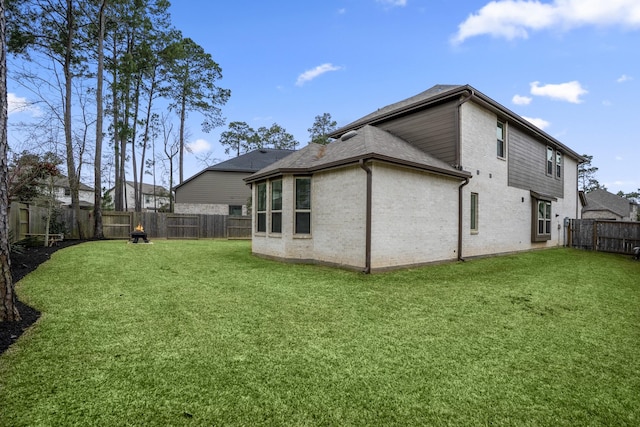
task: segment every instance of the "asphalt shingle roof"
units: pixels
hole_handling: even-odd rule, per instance
[[[376,159],[458,177],[470,176],[467,172],[459,171],[446,163],[415,147],[404,140],[374,126],[367,125],[353,133],[351,137],[338,140],[326,145],[312,143],[300,150],[264,168],[247,178],[248,182],[268,176],[286,172],[311,172],[357,162],[361,159]]]
[[[585,197],[587,201],[587,205],[583,208],[583,212],[588,211],[608,210],[622,217],[629,217],[631,210],[631,202],[625,198],[601,189],[596,189],[585,194]]]

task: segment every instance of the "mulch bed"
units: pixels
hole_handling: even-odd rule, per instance
[[[14,284],[34,270],[41,264],[49,259],[54,252],[63,248],[80,243],[82,241],[75,240],[60,241],[57,246],[50,247],[38,246],[24,248],[23,253],[11,253],[11,270]],[[12,344],[17,340],[24,331],[37,321],[41,313],[17,300],[18,310],[22,319],[17,322],[0,322],[0,355]]]

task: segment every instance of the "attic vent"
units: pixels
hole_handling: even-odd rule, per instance
[[[341,136],[341,141],[346,141],[354,137],[358,134],[357,131],[353,130],[351,131],[350,131]]]

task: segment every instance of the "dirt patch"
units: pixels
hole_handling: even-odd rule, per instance
[[[69,240],[67,241],[59,242],[57,246],[50,247],[38,246],[24,248],[22,253],[11,253],[11,270],[14,284],[20,280],[50,258],[52,253],[60,249],[83,242],[78,240]],[[26,329],[36,322],[40,315],[40,312],[17,300],[17,307],[22,319],[18,322],[0,322],[0,354],[2,354],[9,346],[15,342]]]

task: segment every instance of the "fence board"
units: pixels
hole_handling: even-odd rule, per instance
[[[104,237],[110,239],[129,239],[131,231],[138,223],[142,225],[150,238],[196,239],[201,238],[251,238],[251,217],[231,217],[227,215],[185,215],[151,212],[126,212],[104,211],[102,215]],[[38,233],[43,234],[45,230],[46,209],[31,205],[13,203],[10,212],[10,229],[17,230],[14,240],[24,238],[24,233]],[[79,238],[74,210],[65,208],[61,212],[60,219],[65,229],[65,238],[72,239]],[[80,210],[80,224],[82,228],[82,238],[92,238],[94,223],[92,211]]]
[[[631,254],[633,250],[633,247],[640,246],[640,222],[629,222],[586,219],[572,220],[570,225],[571,239],[571,245],[576,248],[616,253]]]
[[[246,216],[244,217],[229,217],[227,221],[227,237],[230,239],[251,239],[251,229],[252,225],[250,216]]]

